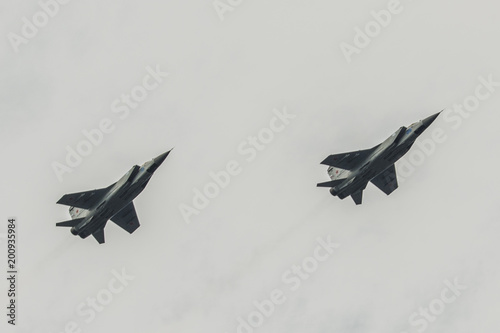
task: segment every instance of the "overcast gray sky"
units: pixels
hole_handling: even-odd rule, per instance
[[[18,325],[13,329],[2,312],[1,332],[244,332],[353,332],[497,332],[500,324],[498,177],[498,132],[500,97],[499,3],[484,0],[402,1],[267,1],[209,0],[155,2],[74,0],[67,3],[2,0],[0,7],[0,72],[0,138],[2,143],[1,234],[5,234],[7,217],[16,216],[19,226]],[[318,164],[328,155],[373,147],[396,130],[446,108],[446,112],[422,135],[405,159],[397,163],[401,187],[388,197],[370,184],[365,191],[363,205],[356,207],[350,198],[341,201],[315,185],[328,179],[325,166]],[[68,229],[54,227],[56,222],[70,219],[67,207],[55,204],[63,194],[105,187],[119,179],[133,164],[140,164],[174,147],[173,151],[134,203],[142,226],[131,236],[110,222],[106,229],[106,245],[72,236]],[[188,219],[182,212],[211,181],[210,173],[220,173],[230,163],[239,167],[226,186]],[[68,150],[92,149],[69,167]],[[102,127],[108,131],[89,145],[85,133]],[[267,141],[252,152],[249,138],[262,134]],[[0,237],[2,266],[6,272],[6,241]],[[1,279],[2,309],[7,303],[7,282]],[[64,166],[72,172],[56,172],[53,165]],[[330,239],[338,249],[320,247]],[[124,101],[132,93],[138,100]],[[87,302],[97,298],[94,308]]]

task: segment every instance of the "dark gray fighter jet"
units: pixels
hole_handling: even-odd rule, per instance
[[[69,210],[72,220],[57,223],[56,226],[71,227],[71,234],[85,238],[91,235],[101,244],[105,242],[104,231],[106,224],[110,219],[119,226],[131,234],[140,226],[132,200],[136,198],[144,189],[154,172],[164,161],[171,151],[168,151],[149,161],[140,166],[135,165],[119,180],[115,183],[105,188],[83,192],[68,194],[65,195],[56,203],[64,205],[71,206]]]
[[[407,128],[403,126],[382,143],[370,149],[346,153],[330,155],[320,164],[329,165],[328,171],[331,181],[317,184],[318,187],[330,187],[330,193],[334,196],[338,196],[341,200],[350,195],[358,206],[362,201],[362,194],[368,183],[371,182],[381,190],[388,195],[398,188],[396,172],[394,163],[407,153],[415,141],[431,124],[438,116],[440,112],[413,124]]]

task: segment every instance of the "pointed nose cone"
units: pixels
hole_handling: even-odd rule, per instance
[[[442,111],[439,112],[422,120],[422,122],[425,127],[425,128],[429,127],[440,114]]]
[[[169,154],[172,151],[170,150],[158,156],[153,159],[154,163],[159,166],[159,164],[160,166]]]

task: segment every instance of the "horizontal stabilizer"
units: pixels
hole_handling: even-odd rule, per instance
[[[320,163],[322,164],[332,166],[338,168],[347,170],[351,170],[361,165],[363,161],[369,157],[373,150],[373,149],[362,150],[353,152],[330,155]]]
[[[343,179],[338,179],[336,180],[329,181],[327,182],[319,183],[318,182],[317,187],[334,187],[338,185],[338,184],[343,182],[345,180]]]
[[[59,204],[75,207],[86,209],[89,209],[96,205],[108,192],[110,187],[106,188],[88,191],[75,193],[67,194],[60,198],[57,202]]]
[[[56,223],[56,226],[63,227],[73,227],[77,225],[83,221],[85,219],[83,218],[77,218],[79,219],[74,219],[62,222]]]

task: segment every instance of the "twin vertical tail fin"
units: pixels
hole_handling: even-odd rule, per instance
[[[331,181],[321,183],[317,184],[317,187],[334,187],[338,185],[344,181],[349,175],[351,171],[331,166],[328,169],[328,175],[330,176],[331,180]]]
[[[328,169],[328,174],[332,180],[340,180],[345,179],[350,175],[351,171],[345,169],[337,168],[339,167],[330,166]]]
[[[76,207],[71,206],[69,209],[69,212],[72,219],[76,219],[78,218],[87,216],[89,212],[88,210]]]

